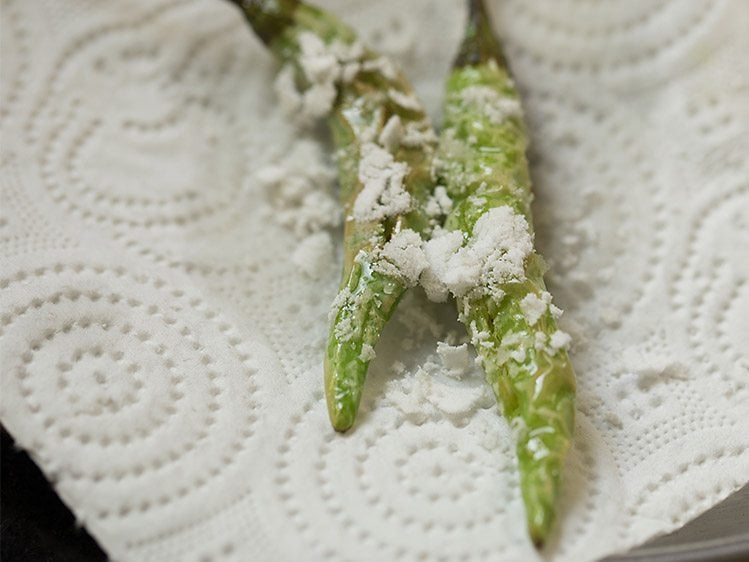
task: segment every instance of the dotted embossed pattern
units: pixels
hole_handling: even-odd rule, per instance
[[[116,561],[320,560],[477,561],[538,559],[526,537],[510,432],[476,369],[456,379],[418,366],[435,361],[436,340],[456,327],[452,307],[428,304],[418,292],[405,300],[377,349],[356,430],[343,437],[329,429],[321,389],[327,306],[335,294],[338,275],[335,256],[317,279],[300,273],[289,258],[299,241],[277,222],[254,173],[289,153],[298,134],[278,109],[272,88],[274,64],[229,5],[217,0],[144,0],[121,2],[2,0],[0,280],[3,424],[34,457],[68,505]],[[523,96],[531,131],[537,242],[550,263],[549,283],[565,313],[561,325],[576,339],[572,353],[579,377],[579,415],[558,528],[549,549],[554,560],[586,561],[629,548],[686,522],[746,483],[749,472],[749,387],[749,161],[749,3],[730,0],[610,0],[506,0],[495,5],[496,23]],[[366,41],[402,63],[438,123],[442,82],[461,31],[462,2],[331,0],[320,2],[350,20]]]

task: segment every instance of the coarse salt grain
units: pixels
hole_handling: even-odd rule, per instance
[[[420,121],[409,121],[405,126],[402,133],[400,141],[402,145],[411,148],[423,147],[437,142],[437,137],[429,120],[425,119]]]
[[[403,134],[403,127],[399,115],[392,115],[383,128],[379,136],[378,141],[386,150],[392,153],[397,149],[401,141]]]
[[[333,82],[337,79],[339,70],[339,64],[337,58],[319,37],[312,33],[304,32],[299,34],[298,39],[300,50],[299,63],[308,81],[314,84]]]
[[[329,114],[331,110],[337,94],[336,86],[331,83],[324,83],[320,84],[314,84],[308,89],[304,93],[302,100],[302,113],[311,118],[318,118],[323,117]]]
[[[312,32],[301,32],[298,37],[300,53],[298,59],[301,71],[309,86],[300,92],[297,88],[293,65],[288,65],[282,69],[275,82],[275,89],[282,107],[287,113],[293,116],[302,124],[306,124],[330,113],[337,96],[338,90],[336,86],[338,82],[351,82],[361,69],[360,59],[366,54],[364,49],[358,41],[351,44],[335,41],[329,45]]]
[[[388,90],[388,95],[392,101],[402,108],[411,111],[424,111],[418,98],[414,95],[401,92],[392,88]]]
[[[525,260],[533,251],[533,238],[525,218],[507,206],[501,206],[489,210],[480,217],[474,226],[471,236],[465,246],[462,231],[438,232],[425,245],[425,254],[429,263],[423,278],[424,287],[430,299],[442,302],[449,292],[459,298],[475,288],[482,288],[499,299],[503,293],[500,285],[512,281],[520,281],[525,278],[524,267]]]
[[[433,194],[429,197],[425,205],[424,210],[429,217],[433,218],[447,215],[453,209],[453,201],[449,196],[445,187],[438,185],[435,189]]]
[[[494,347],[494,343],[491,339],[491,335],[488,331],[484,330],[479,330],[475,321],[471,321],[470,325],[471,343],[477,348],[479,347],[490,348]]]
[[[511,351],[509,355],[511,359],[520,364],[526,361],[526,349],[523,347],[521,347],[512,351]]]
[[[428,264],[422,248],[422,239],[418,233],[410,229],[406,229],[396,232],[378,253],[373,266],[375,270],[387,275],[400,279],[408,287],[416,285],[423,270]]]
[[[461,378],[471,367],[472,363],[467,344],[463,344],[456,346],[441,341],[437,343],[437,352],[441,360],[443,366],[447,374],[452,377]]]
[[[407,164],[395,160],[392,154],[373,143],[366,143],[361,146],[359,170],[359,179],[362,184],[362,188],[354,203],[352,213],[353,219],[361,222],[381,220],[387,217],[403,214],[409,210],[411,205],[411,197],[404,187],[404,181],[409,169]]]
[[[376,353],[373,347],[369,344],[363,343],[359,358],[361,361],[368,362],[372,360],[376,357]]]
[[[380,72],[387,80],[394,80],[398,76],[398,71],[396,67],[389,58],[382,56],[374,59],[366,60],[361,63],[361,70],[367,72]]]
[[[356,332],[356,327],[351,315],[341,315],[339,318],[339,313],[346,307],[354,304],[355,295],[345,286],[337,295],[334,300],[329,311],[329,322],[336,320],[334,327],[334,335],[339,342],[343,342],[350,341],[354,336]]]
[[[549,343],[554,350],[564,349],[568,348],[571,341],[571,336],[568,334],[560,330],[558,330],[551,334]]]
[[[478,285],[480,273],[480,264],[475,260],[471,260],[471,255],[466,252],[461,253],[464,239],[461,231],[442,232],[436,232],[434,237],[425,243],[425,254],[428,261],[428,267],[425,272],[424,287],[429,298],[438,302],[442,302],[446,299],[449,292],[456,296],[461,296]]]
[[[462,90],[459,95],[461,100],[464,104],[480,108],[481,112],[494,124],[499,124],[503,121],[508,118],[522,115],[522,109],[519,100],[507,97],[502,95],[493,88],[486,86],[472,86]]]
[[[546,291],[542,291],[539,296],[534,293],[529,293],[520,301],[520,306],[525,318],[530,326],[534,326],[538,321],[548,310],[552,299],[551,294]]]

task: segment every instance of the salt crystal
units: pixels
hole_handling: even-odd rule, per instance
[[[510,358],[516,362],[520,364],[524,363],[526,359],[526,350],[523,346],[519,348],[514,350],[510,352]]]
[[[404,109],[420,112],[424,110],[418,98],[414,95],[401,92],[392,88],[388,90],[388,95],[392,101]]]
[[[363,71],[372,72],[378,72],[384,76],[387,80],[393,80],[397,77],[398,73],[397,69],[390,59],[386,57],[380,57],[364,61],[363,60],[361,67]]]
[[[460,378],[470,369],[472,362],[469,354],[468,347],[465,343],[457,346],[453,346],[441,341],[437,345],[437,352],[442,362],[444,368],[449,376]]]
[[[404,187],[404,181],[408,171],[408,165],[403,162],[396,161],[390,153],[373,143],[364,143],[361,148],[361,155],[359,167],[359,179],[363,185],[361,190],[354,203],[352,215],[355,220],[363,222],[381,220],[387,217],[394,216],[405,213],[411,208],[411,197]]]
[[[482,114],[487,116],[491,123],[495,124],[499,124],[510,117],[521,116],[522,110],[519,100],[502,95],[493,88],[488,86],[472,86],[462,90],[459,95],[462,102],[467,105],[475,106],[481,110]]]
[[[526,218],[507,206],[501,206],[489,210],[480,217],[474,226],[472,235],[464,247],[463,242],[463,233],[458,230],[441,234],[437,233],[425,245],[425,254],[429,263],[425,277],[425,288],[429,296],[440,298],[448,291],[457,297],[465,296],[469,291],[481,287],[499,299],[503,293],[500,284],[512,281],[519,281],[525,279],[524,266],[525,260],[533,251],[533,239]]]
[[[386,150],[392,153],[398,148],[403,134],[403,127],[400,119],[398,115],[392,115],[383,128],[379,136],[378,141]]]
[[[419,121],[409,121],[405,126],[402,134],[401,145],[411,148],[416,148],[431,144],[436,143],[437,138],[430,121],[426,119]]]
[[[421,272],[428,264],[422,248],[422,240],[419,234],[410,229],[405,229],[394,234],[378,254],[374,265],[374,269],[389,276],[399,278],[406,286],[413,286],[417,284]]]
[[[556,350],[569,348],[568,347],[571,342],[571,337],[566,333],[560,330],[556,330],[550,337],[550,344],[552,348]]]
[[[448,292],[452,292],[455,296],[461,296],[478,285],[480,273],[480,266],[474,259],[473,263],[466,258],[472,257],[467,253],[460,254],[463,243],[463,235],[459,230],[450,232],[438,233],[425,244],[425,254],[428,262],[423,285],[429,299],[441,302],[445,300]]]
[[[344,306],[350,301],[352,297],[352,293],[348,287],[343,287],[336,296],[331,304],[328,315],[329,322],[333,322],[333,321]]]
[[[331,83],[323,83],[321,84],[313,84],[310,88],[305,91],[302,102],[302,108],[303,114],[311,118],[318,118],[323,117],[329,114],[335,100],[337,93],[335,85]]]
[[[445,216],[452,210],[453,202],[444,186],[438,185],[435,189],[433,194],[427,201],[425,205],[425,211],[429,217],[434,217]]]
[[[551,296],[549,292],[544,291],[537,295],[534,293],[529,293],[520,301],[520,306],[527,321],[530,326],[534,326],[538,321],[547,311],[551,302]]]
[[[361,350],[359,357],[361,361],[368,362],[372,360],[377,356],[374,349],[371,345],[364,343]]]

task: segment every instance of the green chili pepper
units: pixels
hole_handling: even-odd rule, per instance
[[[565,350],[569,337],[557,329],[555,317],[559,313],[545,289],[543,260],[532,248],[531,187],[526,157],[527,137],[521,113],[519,99],[481,0],[469,0],[469,18],[466,35],[447,82],[443,129],[435,162],[437,173],[455,204],[445,223],[445,230],[461,232],[464,248],[478,247],[488,227],[505,229],[518,245],[493,248],[494,263],[483,271],[479,285],[456,295],[460,318],[465,323],[483,367],[503,412],[516,432],[520,479],[530,536],[537,547],[542,546],[552,525],[564,461],[569,447],[574,425],[575,375]]]
[[[331,328],[325,359],[325,388],[330,419],[336,430],[345,431],[354,424],[368,367],[381,332],[405,290],[417,280],[388,259],[388,244],[397,245],[430,228],[429,218],[423,209],[433,187],[431,172],[436,136],[423,109],[403,75],[385,59],[360,45],[353,31],[329,13],[297,0],[234,0],[260,38],[280,60],[293,68],[294,80],[305,92],[300,103],[316,115],[328,114],[328,120],[337,152],[341,199],[344,212],[344,262],[341,289],[332,309]]]

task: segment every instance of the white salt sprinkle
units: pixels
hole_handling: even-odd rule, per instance
[[[480,217],[474,226],[472,235],[465,246],[463,232],[455,231],[442,233],[436,232],[431,240],[425,244],[425,252],[429,265],[425,272],[424,281],[428,296],[440,302],[446,297],[448,291],[458,298],[479,287],[498,298],[503,294],[500,285],[506,282],[524,280],[524,261],[533,251],[533,238],[526,218],[507,206],[500,206],[490,210]]]
[[[417,121],[410,121],[405,125],[400,143],[404,146],[412,148],[416,148],[431,144],[436,143],[437,137],[428,119]]]
[[[407,94],[392,88],[388,90],[388,95],[390,99],[402,108],[413,111],[422,111],[423,109],[419,100],[414,94]]]
[[[372,360],[376,357],[376,353],[374,349],[371,345],[364,343],[361,350],[359,357],[361,361],[368,362]]]
[[[361,148],[361,155],[359,167],[359,179],[363,185],[361,190],[354,203],[352,215],[355,220],[363,222],[381,220],[387,217],[405,213],[410,209],[411,199],[409,194],[404,187],[404,181],[409,169],[407,164],[395,160],[392,154],[373,143],[364,143]]]
[[[538,321],[548,310],[552,299],[551,294],[546,291],[542,291],[539,296],[533,293],[527,294],[520,302],[521,309],[529,325],[534,326]]]
[[[445,187],[438,185],[435,189],[433,194],[427,201],[425,205],[425,211],[428,216],[432,218],[447,215],[452,210],[453,202],[449,196]]]
[[[399,279],[408,287],[416,285],[423,270],[428,264],[422,248],[422,239],[418,233],[410,229],[405,229],[398,232],[387,242],[379,253],[374,264],[375,270],[385,274]]]
[[[571,342],[571,336],[568,334],[560,330],[556,330],[550,337],[550,343],[551,347],[555,350],[563,349],[567,349]]]
[[[401,141],[403,134],[403,127],[399,115],[392,115],[383,128],[379,136],[378,141],[387,151],[394,152],[398,147]]]
[[[471,367],[472,362],[470,356],[467,344],[463,344],[456,346],[441,341],[437,343],[437,352],[445,369],[447,374],[452,377],[461,378]]]
[[[460,93],[460,98],[463,103],[480,108],[483,114],[485,114],[493,124],[499,124],[507,118],[522,115],[522,109],[519,100],[502,95],[493,88],[486,86],[472,86],[464,89]]]

